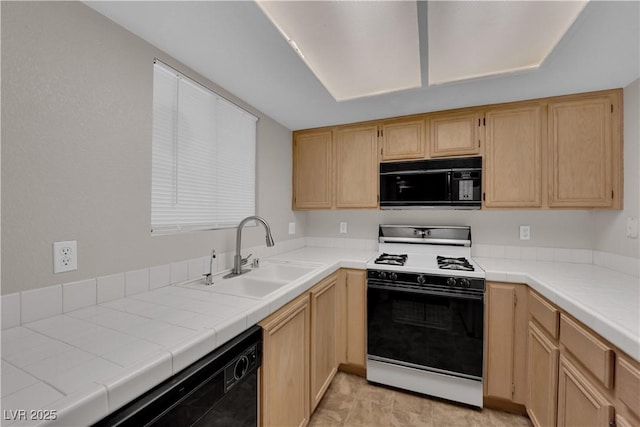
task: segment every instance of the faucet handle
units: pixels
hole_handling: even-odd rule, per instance
[[[253,254],[249,254],[246,258],[241,258],[241,265],[246,265],[249,259],[252,255]]]
[[[204,280],[204,284],[207,285],[212,285],[213,283],[212,274],[210,273],[209,273],[201,275],[205,278]]]

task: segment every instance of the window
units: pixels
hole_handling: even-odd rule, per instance
[[[163,233],[218,228],[235,227],[245,216],[255,215],[255,177],[256,117],[166,65],[156,60],[154,66],[151,225],[152,233]]]

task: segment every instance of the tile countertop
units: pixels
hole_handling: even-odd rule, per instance
[[[640,278],[591,264],[561,263],[475,257],[474,260],[486,271],[486,280],[524,283],[570,314],[637,361],[640,361]]]
[[[377,252],[364,250],[308,247],[269,258],[280,262],[313,263],[315,269],[262,299],[245,298],[212,292],[210,287],[194,284],[167,286],[2,330],[1,399],[1,425],[41,425],[82,426],[92,424],[186,367],[267,316],[339,268],[366,268],[366,262]]]
[[[192,363],[276,310],[339,268],[366,268],[366,262],[377,252],[336,248],[307,247],[268,259],[281,262],[314,263],[317,268],[262,300],[231,296],[212,292],[200,285],[164,287],[29,323],[2,331],[2,425],[87,425],[93,423]],[[487,280],[525,283],[587,325],[640,362],[640,296],[638,278],[593,265],[519,261],[503,259],[474,258],[487,272]],[[56,420],[41,420],[47,411],[55,411]],[[29,410],[44,410],[33,414]]]

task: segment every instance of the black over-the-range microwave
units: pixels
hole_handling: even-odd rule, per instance
[[[384,163],[380,163],[380,209],[419,209],[424,208],[447,209],[480,209],[481,203],[482,157],[472,157],[422,160]]]

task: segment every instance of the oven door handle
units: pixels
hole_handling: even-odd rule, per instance
[[[419,287],[421,288],[404,286],[395,284],[392,285],[377,283],[369,281],[367,285],[367,289],[375,289],[384,290],[407,293],[410,294],[417,294],[438,296],[461,299],[484,301],[484,293],[454,292],[449,292],[441,290]]]

